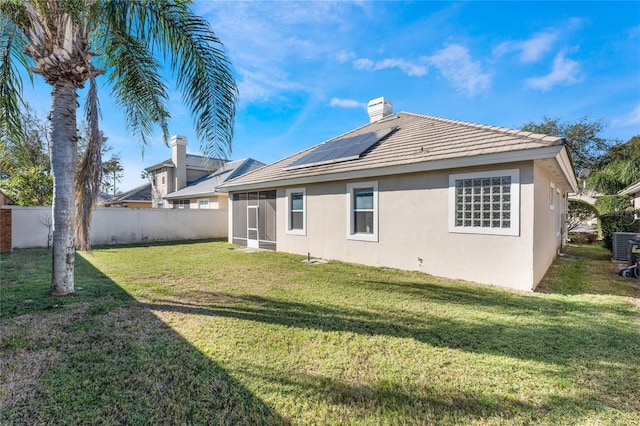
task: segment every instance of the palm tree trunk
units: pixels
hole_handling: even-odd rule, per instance
[[[51,126],[51,162],[54,181],[53,202],[53,250],[52,277],[50,291],[51,296],[61,296],[74,294],[74,274],[75,242],[74,233],[75,211],[74,188],[77,151],[77,138],[76,119],[77,101],[76,86],[71,82],[55,82],[52,93]]]

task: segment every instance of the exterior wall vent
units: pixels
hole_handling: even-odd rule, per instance
[[[391,102],[387,99],[383,97],[373,99],[368,102],[368,106],[367,108],[370,119],[370,123],[378,121],[387,116],[393,114],[393,106]]]

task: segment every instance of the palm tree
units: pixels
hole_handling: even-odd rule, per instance
[[[50,295],[65,295],[74,293],[73,275],[76,232],[80,249],[88,249],[88,225],[100,182],[100,142],[97,77],[104,75],[114,97],[123,110],[128,129],[144,145],[148,143],[155,126],[160,126],[167,144],[168,138],[168,85],[163,75],[162,63],[166,62],[185,103],[193,114],[196,133],[205,154],[225,158],[230,150],[237,97],[237,91],[228,60],[219,41],[206,21],[192,13],[189,0],[0,0],[0,131],[15,136],[20,133],[19,112],[22,96],[22,84],[19,69],[23,67],[31,80],[36,73],[52,86],[50,120],[51,162],[54,179],[53,224],[53,264]],[[89,144],[76,174],[78,91],[89,83],[85,103],[85,117],[91,129]]]
[[[634,158],[622,159],[616,160],[608,164],[601,169],[590,174],[586,181],[586,185],[588,189],[604,194],[616,194],[621,190],[640,179],[640,156]]]

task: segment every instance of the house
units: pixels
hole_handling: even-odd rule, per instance
[[[114,196],[98,204],[105,207],[119,207],[142,208],[152,208],[152,186],[150,182],[125,192]]]
[[[219,169],[190,183],[186,187],[168,194],[162,198],[167,201],[176,208],[195,208],[228,209],[228,197],[225,193],[221,193],[217,191],[218,186],[227,181],[264,166],[265,164],[250,158],[240,160],[232,161],[222,163]]]
[[[151,191],[149,195],[149,200],[153,208],[199,208],[226,209],[228,197],[224,194],[220,195],[216,190],[218,184],[266,165],[251,158],[233,161],[218,159],[210,159],[202,156],[186,154],[187,137],[176,135],[171,138],[172,158],[151,166],[145,169],[151,183]]]
[[[542,278],[563,244],[566,232],[564,224],[567,194],[578,189],[568,149],[563,139],[521,131],[475,124],[407,112],[393,113],[391,103],[382,97],[368,103],[370,123],[223,184],[221,189],[229,192],[230,204],[229,241],[236,244],[375,266],[421,271],[438,276],[532,291]]]
[[[640,209],[640,179],[618,192],[619,195],[629,195],[632,199],[632,204],[635,209]]]

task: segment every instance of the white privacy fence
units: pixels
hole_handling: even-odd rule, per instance
[[[163,241],[218,238],[228,238],[228,213],[226,209],[219,210],[211,209],[148,209],[126,208],[100,208],[94,210],[91,224],[90,237],[92,245],[124,244]],[[47,247],[50,231],[51,207],[44,207],[3,206],[2,209],[11,208],[11,248]]]

